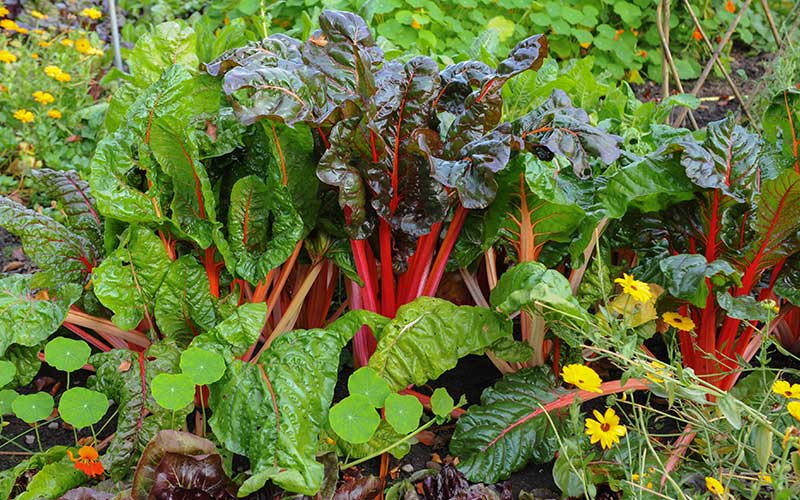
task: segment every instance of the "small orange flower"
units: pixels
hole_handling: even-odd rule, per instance
[[[736,11],[736,7],[733,2],[732,0],[727,0],[727,2],[725,6],[725,10],[730,13],[735,13]]]
[[[638,37],[639,33],[635,28],[631,27],[630,30],[634,37]]]
[[[618,29],[615,34],[614,38],[612,39],[617,42],[620,37],[625,31],[624,29]]]
[[[699,41],[702,39],[702,35],[699,29],[695,28],[692,35],[694,39],[694,40]]]
[[[421,25],[416,19],[412,19],[411,26],[413,29],[417,29],[418,31],[421,27]]]
[[[91,446],[83,446],[78,451],[78,458],[75,458],[70,450],[66,450],[70,459],[74,464],[75,468],[83,472],[88,476],[93,478],[101,475],[105,472],[102,464],[99,460],[99,455],[96,449]]]
[[[641,57],[646,58],[647,56],[647,51],[645,50],[640,50],[639,54],[640,56]]]

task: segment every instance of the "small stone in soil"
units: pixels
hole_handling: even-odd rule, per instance
[[[31,434],[27,434],[29,435],[25,435],[24,440],[27,445],[32,445],[35,441],[35,436]]]
[[[57,422],[52,422],[47,425],[47,427],[48,429],[55,430],[59,428],[59,423]]]
[[[410,473],[414,472],[414,466],[411,464],[406,464],[402,466],[401,469],[403,472]]]

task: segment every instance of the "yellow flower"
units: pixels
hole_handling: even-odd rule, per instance
[[[598,374],[591,368],[587,366],[579,364],[571,364],[563,367],[562,372],[562,377],[565,382],[577,386],[578,388],[589,392],[602,393],[601,387],[602,381]]]
[[[80,38],[75,43],[75,48],[78,52],[86,54],[92,48],[89,40],[85,38]]]
[[[73,40],[66,38],[60,41],[61,44],[68,47],[72,47],[74,44]]]
[[[48,17],[47,15],[37,10],[33,10],[32,9],[31,14],[34,18],[42,20],[43,19],[47,19]]]
[[[54,78],[63,71],[59,68],[59,67],[51,65],[44,67],[44,71],[46,75],[52,78]]]
[[[32,55],[31,53],[31,58],[36,60],[37,59],[41,58],[40,57],[38,53],[33,53]]]
[[[13,114],[14,118],[24,123],[29,123],[34,120],[35,116],[32,112],[25,109],[19,109]]]
[[[655,373],[653,374],[648,373],[646,376],[647,378],[656,383],[661,383],[664,379],[661,377],[668,376],[668,372],[665,365],[657,361],[654,361],[649,363],[651,367]]]
[[[67,73],[63,72],[62,72],[55,76],[56,80],[63,83],[71,81],[71,75]]]
[[[787,409],[790,414],[796,419],[800,422],[800,401],[792,401],[787,404]]]
[[[760,472],[758,476],[759,482],[762,484],[772,484],[772,479],[770,474],[764,472]]]
[[[62,117],[62,113],[58,110],[56,109],[52,109],[48,111],[47,115],[51,118],[55,119],[59,119]]]
[[[41,36],[46,34],[46,32],[44,30],[40,29],[35,29],[32,31],[35,35],[36,34]]]
[[[630,296],[639,302],[646,303],[651,300],[652,294],[648,284],[637,280],[632,276],[624,273],[622,278],[615,279],[615,283],[619,283],[622,287],[624,293]]]
[[[6,30],[15,31],[19,29],[19,27],[16,23],[15,21],[8,19],[2,19],[4,20],[0,20],[0,27],[6,29]]]
[[[3,17],[8,15],[9,14],[9,10],[5,7],[4,6],[0,6],[0,17]]]
[[[39,41],[38,44],[41,48],[42,47],[46,48],[51,46],[51,42],[41,41]]]
[[[93,55],[102,56],[104,53],[101,49],[93,47],[91,47],[86,53],[89,55]]]
[[[21,27],[17,27],[16,30],[18,33],[23,34],[28,34],[29,32],[30,31],[26,28]]]
[[[17,61],[17,59],[16,55],[15,55],[10,52],[6,50],[0,50],[0,62],[3,62],[9,64]]]
[[[626,436],[627,428],[619,423],[619,417],[612,408],[607,408],[604,415],[595,409],[593,412],[596,420],[589,418],[585,419],[585,425],[586,429],[585,434],[590,437],[590,443],[594,444],[599,441],[603,449],[610,449],[614,444],[619,443],[621,437]]]
[[[45,105],[54,102],[55,98],[50,93],[39,91],[33,93],[34,100]]]
[[[102,16],[102,12],[99,10],[95,8],[86,8],[81,11],[80,15],[91,19],[94,20],[100,19]]]
[[[706,477],[705,480],[706,487],[709,492],[720,497],[725,494],[725,490],[723,486],[720,481],[715,478],[711,477]]]
[[[778,379],[774,382],[772,387],[772,391],[788,398],[800,398],[800,384],[792,384],[790,385],[788,381]]]
[[[663,321],[669,325],[679,330],[684,331],[690,331],[695,328],[695,324],[690,318],[683,316],[678,313],[672,312],[667,312],[662,315]]]

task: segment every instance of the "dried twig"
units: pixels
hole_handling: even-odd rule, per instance
[[[665,100],[668,96],[669,86],[668,81],[670,71],[672,74],[679,92],[684,93],[684,89],[674,62],[669,45],[669,26],[668,21],[669,17],[667,14],[667,26],[662,26],[661,17],[657,15],[657,20],[656,24],[662,44],[662,68],[668,67],[668,71],[664,71],[664,81],[666,84],[664,87],[665,93],[663,97]],[[661,0],[659,3],[659,8],[670,8],[669,0]],[[697,129],[698,125],[691,111],[684,109],[689,112],[690,120],[694,128]],[[667,4],[662,5],[662,1]]]

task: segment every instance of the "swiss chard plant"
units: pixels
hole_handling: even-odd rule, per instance
[[[362,286],[351,286],[351,308],[362,308],[392,317],[400,306],[419,296],[435,294],[469,209],[484,209],[494,201],[503,182],[498,177],[516,155],[530,151],[546,159],[557,153],[567,156],[579,177],[589,177],[588,158],[599,153],[607,162],[616,158],[615,138],[590,125],[586,113],[574,107],[560,94],[512,122],[502,121],[502,87],[511,77],[540,66],[547,52],[547,39],[538,35],[523,40],[494,68],[478,61],[466,61],[441,69],[428,57],[416,57],[404,63],[385,60],[363,19],[349,13],[326,11],[320,16],[320,27],[305,43],[279,34],[230,52],[206,65],[210,74],[223,76],[223,88],[233,98],[235,113],[244,124],[263,119],[309,129],[324,151],[317,167],[317,177],[336,189]],[[355,340],[355,353],[358,364],[366,365],[375,346],[375,339],[365,330]]]

